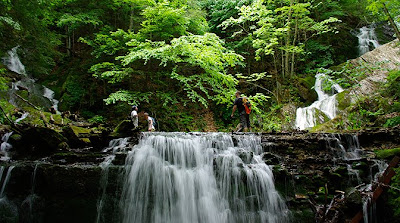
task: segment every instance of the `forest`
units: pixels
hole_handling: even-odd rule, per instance
[[[0,222],[187,222],[266,222],[270,223],[303,222],[348,222],[361,211],[358,222],[395,222],[399,222],[400,180],[400,134],[400,0],[64,0],[0,0]],[[237,90],[251,103],[251,134],[234,132],[241,125],[239,112],[232,112]],[[138,107],[139,128],[134,129],[130,115],[134,106]],[[157,123],[156,132],[147,134],[148,114]],[[375,198],[375,188],[385,190],[381,199]]]
[[[159,120],[161,131],[232,131],[238,122],[230,117],[235,90],[240,90],[252,103],[253,131],[286,131],[294,129],[295,115],[294,108],[308,106],[317,98],[312,89],[316,73],[323,71],[344,88],[351,88],[366,76],[365,66],[376,67],[380,65],[370,64],[349,68],[346,62],[359,56],[357,37],[358,29],[364,26],[374,26],[380,45],[392,41],[398,33],[396,22],[399,18],[399,3],[392,1],[373,0],[317,1],[305,2],[294,0],[273,1],[259,0],[174,0],[170,1],[136,0],[112,0],[90,1],[70,0],[16,1],[2,0],[0,12],[0,55],[5,56],[9,50],[18,46],[17,53],[28,75],[55,92],[55,98],[59,100],[59,111],[68,111],[94,123],[115,125],[128,116],[132,105],[138,105],[141,111],[146,111]],[[400,121],[397,116],[374,122],[379,117],[399,112],[396,82],[399,73],[393,70],[387,91],[382,92],[387,100],[396,103],[389,108],[382,108],[379,104],[369,105],[370,99],[361,99],[348,112],[351,120],[340,128],[347,129],[357,129],[369,126],[396,126]],[[3,92],[10,88],[10,79],[5,65],[1,69],[1,82]],[[2,99],[1,104],[6,113],[10,113],[13,107]],[[329,82],[325,81],[324,89],[331,89]],[[2,112],[1,121],[6,121]]]

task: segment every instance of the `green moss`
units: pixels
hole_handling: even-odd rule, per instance
[[[351,102],[351,96],[350,98],[348,90],[341,92],[336,95],[336,99],[338,103],[338,108],[341,110],[343,110],[350,106]]]
[[[377,156],[377,158],[381,159],[385,159],[390,158],[397,155],[400,155],[400,148],[395,148],[393,149],[388,149],[380,150],[376,150],[375,152]]]

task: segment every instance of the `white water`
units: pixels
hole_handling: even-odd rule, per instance
[[[331,96],[323,91],[323,84],[325,80],[330,81],[326,75],[322,73],[319,73],[315,76],[316,80],[314,88],[318,95],[318,100],[311,104],[310,106],[302,108],[298,108],[296,111],[296,128],[302,130],[313,127],[317,124],[325,121],[324,116],[320,113],[323,113],[327,118],[332,119],[336,116],[338,110],[337,105],[336,94],[332,95]],[[332,89],[339,93],[344,90],[337,84],[333,84]]]
[[[10,177],[11,177],[11,173],[15,166],[10,166],[8,169],[6,176],[2,184],[1,183],[1,177],[0,180],[0,185],[2,185],[1,188],[0,195],[0,199],[3,199],[5,196],[5,190],[9,181]],[[4,168],[2,168],[1,175],[3,174]]]
[[[22,64],[19,58],[17,52],[17,48],[18,50],[19,46],[13,48],[7,52],[8,56],[3,58],[3,64],[7,66],[9,70],[13,71],[21,75],[27,76],[26,75],[25,66]]]
[[[237,138],[237,146],[235,146],[231,136],[223,133],[205,134],[165,133],[146,134],[143,139],[127,155],[124,179],[125,180],[121,202],[124,223],[158,222],[167,223],[193,223],[202,222],[206,223],[241,222],[258,222],[279,223],[288,221],[288,210],[284,202],[275,189],[271,168],[261,160],[261,141],[259,136],[246,135]]]
[[[358,47],[360,56],[368,52],[373,49],[378,48],[380,45],[376,36],[375,32],[375,28],[371,27],[367,27],[365,26],[361,28],[360,27],[358,35],[357,36],[359,44]]]
[[[28,112],[24,112],[23,115],[14,122],[16,124],[25,119],[29,114]]]
[[[18,56],[17,52],[18,46],[8,51],[8,56],[3,58],[3,62],[9,70],[13,71],[21,75],[22,79],[16,83],[12,83],[12,88],[10,92],[10,102],[16,106],[17,106],[16,101],[17,100],[15,95],[17,91],[21,89],[19,88],[27,89],[30,95],[34,95],[38,96],[42,98],[41,106],[48,108],[53,107],[58,114],[58,105],[59,101],[54,98],[54,91],[42,85],[35,84],[35,80],[29,77],[26,72],[25,67],[21,62]]]
[[[112,153],[113,154],[107,156],[104,161],[99,165],[102,169],[102,173],[100,181],[101,193],[100,197],[97,203],[97,212],[96,223],[107,222],[104,218],[103,210],[106,202],[107,197],[106,196],[106,192],[108,184],[109,169],[112,164],[112,163],[115,158],[115,154],[118,152],[125,152],[128,147],[129,142],[129,138],[121,138],[117,139],[114,139],[109,142],[109,146],[103,150],[103,152],[107,152],[111,151]]]
[[[370,167],[371,178],[371,182],[362,188],[364,190],[363,207],[363,219],[365,223],[373,222],[377,222],[376,215],[376,203],[372,203],[373,189],[373,185],[377,182],[378,182],[380,177],[384,172],[388,166],[388,164],[381,160],[376,160],[374,165]],[[374,175],[374,173],[373,169],[376,168],[377,170]]]
[[[11,148],[12,150],[12,145],[8,143],[9,138],[12,134],[14,132],[8,132],[10,133],[5,133],[2,138],[2,142],[0,146],[0,155],[3,155],[0,158],[0,160],[4,161],[8,161],[10,158],[8,154],[8,152]],[[1,177],[0,179],[1,181]]]

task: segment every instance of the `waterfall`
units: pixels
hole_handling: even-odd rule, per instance
[[[3,64],[7,66],[9,70],[13,71],[21,75],[27,76],[26,75],[25,66],[22,64],[19,58],[17,52],[17,48],[18,50],[19,46],[13,48],[7,52],[8,56],[3,58]]]
[[[314,88],[318,95],[318,100],[311,104],[310,106],[302,108],[298,108],[296,111],[296,128],[302,130],[313,127],[318,124],[327,120],[325,118],[332,119],[336,116],[337,112],[337,107],[336,94],[330,96],[330,95],[324,92],[323,88],[323,84],[325,80],[332,81],[325,75],[327,74],[319,73],[315,76],[316,79]],[[332,88],[334,91],[339,93],[344,90],[337,84],[333,84]]]
[[[377,182],[379,182],[379,178],[381,177],[385,170],[388,166],[388,164],[381,160],[374,160],[374,165],[370,167],[370,180],[371,182],[362,188],[364,196],[363,199],[363,217],[364,223],[375,222],[377,222],[376,215],[376,205],[377,204],[372,201],[373,195],[373,185]],[[376,169],[375,175],[373,169]]]
[[[41,106],[48,108],[53,107],[58,114],[58,105],[59,101],[54,98],[54,91],[42,85],[36,84],[34,79],[30,78],[27,74],[25,70],[25,66],[21,62],[18,56],[17,52],[18,46],[8,51],[8,56],[3,58],[3,62],[9,70],[13,71],[21,75],[23,78],[15,83],[12,83],[12,87],[9,93],[10,95],[10,103],[18,107],[17,102],[16,104],[17,99],[15,95],[19,89],[25,89],[29,92],[28,96]]]
[[[11,177],[11,173],[15,166],[10,166],[8,169],[6,176],[3,182],[3,184],[1,184],[0,185],[2,185],[1,188],[0,195],[0,199],[3,199],[5,196],[5,190],[9,181],[10,177]],[[1,174],[2,176],[4,168],[2,169]],[[0,183],[1,183],[1,177],[0,179]]]
[[[358,39],[359,45],[358,44],[359,54],[360,56],[368,52],[372,49],[378,48],[380,45],[376,36],[374,27],[369,27],[363,26],[365,27],[359,28],[359,33],[356,35]]]
[[[335,158],[338,158],[344,160],[357,160],[361,159],[361,156],[363,152],[360,148],[358,137],[358,136],[354,134],[352,135],[345,135],[341,137],[340,135],[332,134],[328,134],[326,137],[327,147],[331,149],[335,155]]]
[[[0,155],[4,155],[0,158],[1,161],[6,161],[10,159],[9,154],[8,156],[8,152],[12,147],[12,145],[8,143],[9,137],[14,133],[12,132],[8,132],[10,133],[5,133],[1,139],[3,141],[0,146]],[[1,181],[1,177],[0,179]]]
[[[25,119],[29,114],[28,112],[24,112],[21,117],[17,119],[14,123],[16,124]]]
[[[289,210],[275,188],[271,168],[261,160],[261,140],[259,136],[251,135],[239,136],[235,138],[236,146],[231,135],[221,133],[205,134],[165,133],[150,133],[144,135],[140,142],[127,155],[125,167],[123,192],[121,199],[121,205],[124,223],[157,222],[169,223],[204,222],[210,223],[231,222],[262,222],[275,223],[288,222]]]
[[[113,154],[107,156],[104,161],[100,164],[101,169],[102,167],[102,172],[100,182],[101,194],[99,199],[97,203],[97,212],[96,223],[107,222],[104,215],[103,210],[105,205],[107,201],[107,197],[106,193],[108,185],[108,183],[109,169],[112,163],[115,158],[117,152],[125,152],[128,147],[129,142],[129,138],[118,138],[120,139],[115,139],[111,140],[108,147],[103,150],[103,152],[107,152],[111,151],[112,153]]]

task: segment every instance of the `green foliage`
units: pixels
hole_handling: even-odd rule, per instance
[[[387,95],[391,95],[395,100],[400,99],[400,70],[395,70],[388,73],[387,82],[385,85],[386,91],[385,89],[385,94]]]
[[[57,23],[57,26],[62,27],[66,26],[67,28],[68,26],[68,32],[72,32],[74,30],[83,26],[89,25],[96,26],[102,25],[102,22],[99,17],[99,13],[98,13],[94,11],[91,11],[87,13],[79,13],[75,15],[73,15],[69,13],[67,13],[61,16]]]
[[[91,118],[87,120],[91,123],[98,123],[96,124],[104,123],[106,119],[102,116],[98,115],[96,115]]]
[[[144,37],[146,39],[157,41],[168,40],[172,38],[188,34],[186,32],[189,23],[189,19],[185,15],[185,11],[184,7],[176,8],[170,6],[170,2],[166,1],[162,1],[157,3],[152,7],[148,7],[143,11],[143,15],[145,19],[142,24],[140,32]]]
[[[48,74],[54,62],[54,58],[61,55],[56,51],[56,47],[60,44],[60,35],[50,29],[50,25],[53,23],[54,19],[50,12],[54,9],[49,0],[45,0],[43,1],[0,1],[0,38],[7,41],[0,41],[0,51],[6,51],[18,45],[23,53],[19,54],[22,60],[26,66],[29,73],[33,73]]]
[[[9,82],[4,77],[0,76],[0,92],[3,91],[7,91],[9,87],[8,87],[7,83]],[[0,75],[3,75],[4,74],[6,70],[4,68],[0,68]]]
[[[71,77],[67,79],[63,87],[64,89],[64,93],[61,99],[59,100],[61,101],[60,108],[63,110],[74,110],[80,107],[80,104],[84,101],[81,99],[83,99],[85,92],[85,88],[80,81],[76,78],[72,76]]]
[[[383,126],[386,127],[394,127],[400,125],[400,116],[396,116],[398,117],[390,118],[389,118]]]
[[[143,42],[133,39],[127,43],[130,52],[126,55],[117,57],[117,61],[121,61],[121,67],[110,63],[92,66],[92,71],[96,71],[95,75],[98,75],[99,69],[105,67],[115,69],[101,73],[99,77],[109,79],[110,83],[117,83],[132,75],[132,67],[142,60],[146,66],[150,62],[157,61],[158,65],[164,67],[164,71],[169,70],[169,78],[176,81],[180,89],[186,92],[188,99],[194,102],[199,102],[206,106],[208,99],[215,100],[219,103],[227,103],[235,89],[236,79],[231,75],[225,72],[225,67],[237,65],[243,58],[233,52],[226,49],[223,45],[223,41],[218,38],[215,34],[207,33],[203,35],[194,35],[184,36],[171,40],[171,43],[147,41]],[[114,103],[118,101],[125,101],[135,103],[140,102],[142,97],[135,97],[136,93],[121,90],[109,96],[106,103]]]
[[[241,6],[239,14],[239,18],[231,18],[222,23],[223,28],[239,25],[242,29],[234,34],[237,35],[251,35],[253,46],[256,50],[256,59],[260,59],[264,55],[274,55],[274,58],[280,58],[279,53],[282,53],[282,57],[285,62],[274,64],[279,67],[282,63],[281,69],[284,74],[289,74],[289,60],[295,64],[294,57],[304,54],[304,42],[316,36],[326,33],[334,31],[331,24],[341,22],[337,18],[331,17],[320,21],[316,21],[308,15],[310,14],[311,3],[287,2],[257,0],[248,6]],[[307,36],[304,40],[302,35]],[[295,71],[292,69],[291,74]]]
[[[400,208],[398,204],[399,204],[400,200],[400,167],[394,169],[396,174],[392,179],[391,183],[391,187],[393,187],[388,190],[389,196],[389,200],[388,202],[392,208],[394,212],[394,216],[397,220],[400,216]]]

